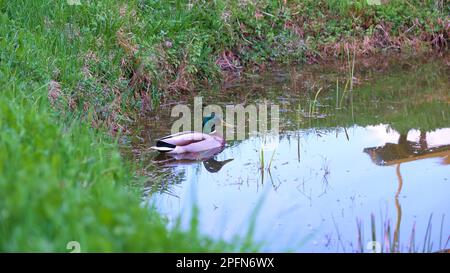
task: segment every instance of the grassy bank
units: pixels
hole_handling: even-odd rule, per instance
[[[65,245],[70,241],[78,241],[81,245],[81,252],[142,251],[172,252],[177,251],[227,251],[239,249],[240,245],[233,246],[218,242],[213,242],[199,235],[194,221],[190,231],[182,232],[177,228],[168,230],[165,222],[154,209],[141,207],[140,202],[141,190],[140,186],[141,178],[133,176],[134,168],[122,159],[115,140],[98,130],[92,129],[90,124],[76,120],[63,124],[60,117],[52,110],[47,98],[46,84],[34,89],[28,74],[19,73],[2,63],[0,67],[2,92],[0,98],[0,252],[68,252]]]
[[[2,89],[0,95],[0,252],[69,252],[66,246],[69,241],[79,241],[82,252],[139,251],[163,252],[251,250],[251,246],[234,245],[211,241],[198,233],[195,219],[189,231],[182,231],[178,228],[168,229],[165,221],[154,209],[141,207],[141,178],[134,175],[136,167],[124,161],[119,152],[117,141],[102,129],[96,129],[96,101],[100,106],[109,101],[100,96],[104,90],[95,90],[95,84],[78,73],[79,61],[76,57],[89,42],[68,42],[63,33],[58,34],[59,29],[41,29],[40,20],[67,20],[61,13],[54,13],[52,17],[44,19],[55,6],[51,8],[43,2],[35,4],[30,1],[14,1],[18,6],[12,9],[11,2],[0,2],[0,85]],[[86,106],[86,111],[79,111],[76,106],[70,112],[70,105],[77,96],[84,99],[78,102]],[[97,30],[106,36],[106,29]]]
[[[237,244],[232,245],[219,242],[213,242],[198,233],[195,218],[189,231],[182,232],[179,228],[168,229],[164,220],[154,209],[140,206],[142,191],[141,186],[142,179],[134,176],[134,167],[122,160],[116,141],[100,130],[93,129],[88,123],[74,119],[70,122],[64,123],[52,109],[47,99],[47,84],[34,89],[28,74],[16,73],[2,62],[0,67],[2,92],[0,99],[0,252],[68,252],[65,245],[70,241],[78,241],[81,245],[81,252],[140,251],[174,252],[195,251],[193,252],[212,251],[252,250],[252,246]]]
[[[228,246],[212,242],[200,236],[194,229],[190,233],[167,229],[164,221],[154,210],[139,207],[140,193],[130,189],[132,182],[136,182],[136,178],[132,176],[132,168],[122,160],[114,141],[80,122],[74,122],[65,126],[58,125],[58,120],[50,111],[40,93],[30,96],[27,91],[12,86],[2,90],[14,95],[0,97],[0,251],[13,252],[69,252],[65,245],[70,241],[78,241],[81,245],[81,251],[106,251],[221,251],[229,249]]]
[[[324,1],[276,1],[272,0],[256,1],[219,0],[213,1],[161,1],[143,0],[121,1],[80,1],[80,5],[69,5],[67,1],[55,1],[45,0],[33,1],[19,0],[15,1],[0,1],[0,11],[4,28],[2,32],[2,42],[11,48],[3,52],[13,69],[26,70],[36,78],[55,81],[57,89],[53,89],[51,98],[58,106],[59,111],[76,113],[90,118],[94,127],[106,123],[113,133],[126,130],[127,119],[137,113],[145,113],[157,108],[159,104],[180,94],[188,94],[198,86],[208,84],[220,80],[222,71],[259,68],[271,62],[295,62],[318,61],[331,57],[345,56],[349,50],[355,50],[358,55],[369,55],[388,50],[413,52],[427,50],[444,51],[448,49],[450,7],[447,1],[432,0],[382,1],[382,5],[369,5],[366,0]]]
[[[388,1],[385,5],[371,6],[362,1],[251,1],[162,1],[142,0],[120,1],[80,1],[80,5],[69,5],[76,1],[26,0],[0,1],[0,129],[0,251],[65,251],[67,241],[79,240],[83,251],[194,251],[231,250],[233,246],[211,241],[200,236],[193,225],[191,233],[168,229],[158,213],[139,206],[139,193],[130,185],[139,182],[132,167],[121,159],[116,141],[111,135],[126,132],[126,125],[135,115],[157,109],[159,104],[180,94],[190,94],[197,86],[219,81],[223,72],[262,67],[271,62],[295,62],[318,61],[329,56],[338,57],[353,49],[360,54],[374,54],[383,50],[448,50],[448,6],[445,1]]]

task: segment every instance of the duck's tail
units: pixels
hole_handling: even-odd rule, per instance
[[[158,140],[156,144],[156,146],[152,146],[151,149],[153,149],[163,153],[173,151],[176,147],[177,146],[163,141],[162,140]]]

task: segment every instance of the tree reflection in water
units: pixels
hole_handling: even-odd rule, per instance
[[[383,166],[396,166],[396,174],[398,182],[398,187],[395,196],[395,204],[397,211],[397,220],[395,228],[393,242],[390,251],[392,252],[396,252],[400,251],[399,235],[402,215],[402,210],[399,198],[403,185],[403,179],[400,168],[400,164],[428,158],[442,157],[442,164],[446,165],[450,164],[450,144],[438,145],[432,146],[428,144],[427,137],[427,132],[423,130],[420,131],[420,135],[418,141],[411,141],[407,140],[409,130],[405,133],[400,134],[397,144],[393,143],[387,143],[383,146],[367,148],[363,151],[368,154],[376,165]]]

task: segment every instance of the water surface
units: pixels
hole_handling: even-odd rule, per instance
[[[331,252],[367,252],[367,243],[377,240],[384,251],[435,251],[449,247],[450,224],[450,82],[448,65],[442,60],[409,59],[392,61],[382,60],[372,63],[357,62],[353,92],[342,92],[349,76],[345,64],[304,67],[277,67],[256,76],[246,77],[202,93],[205,102],[223,106],[240,103],[248,104],[266,102],[280,105],[280,135],[251,135],[241,141],[229,141],[223,151],[208,160],[191,162],[163,161],[148,149],[155,139],[170,133],[170,126],[175,119],[170,118],[170,104],[152,116],[142,120],[136,128],[141,141],[133,144],[143,160],[157,162],[157,172],[164,173],[164,178],[157,181],[150,181],[148,189],[152,192],[144,201],[153,205],[173,223],[181,216],[183,225],[189,227],[194,203],[199,209],[199,227],[202,232],[214,238],[231,240],[237,235],[244,236],[254,223],[253,235],[256,241],[261,242],[263,251]],[[267,147],[268,140],[278,145]],[[323,89],[313,102],[318,89]],[[261,162],[264,153],[264,168]]]

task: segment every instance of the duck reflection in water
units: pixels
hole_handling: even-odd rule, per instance
[[[156,163],[166,167],[172,167],[192,164],[196,162],[202,161],[205,168],[208,172],[215,173],[221,170],[224,165],[232,161],[234,159],[228,159],[221,161],[217,160],[217,154],[223,151],[224,147],[219,147],[217,148],[208,150],[200,152],[194,153],[172,154],[160,154],[154,158],[154,163]]]

